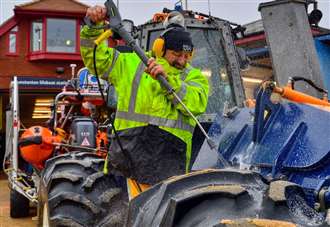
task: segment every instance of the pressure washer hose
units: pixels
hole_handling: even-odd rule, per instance
[[[99,90],[100,91],[103,102],[106,103],[106,102],[103,91],[101,85],[100,80],[98,76],[96,64],[96,52],[99,42],[102,39],[104,39],[104,37],[100,37],[102,38],[98,39],[95,42],[95,43],[93,51],[93,63],[94,71],[96,78]],[[114,123],[115,122],[111,122],[113,131],[116,138],[118,142],[118,144],[121,150],[126,157],[131,163],[130,157],[126,152],[122,145],[118,134],[115,128]],[[108,157],[109,153],[108,153],[106,158],[104,166],[103,171],[104,174],[108,174]],[[112,33],[107,32],[106,36],[109,35],[109,37]]]

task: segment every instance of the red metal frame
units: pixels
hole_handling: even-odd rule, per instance
[[[234,41],[235,45],[237,45],[237,46],[246,44],[257,41],[264,40],[266,39],[266,37],[264,33],[261,34],[253,35],[249,37],[247,37],[240,39]],[[313,36],[318,35],[321,33],[320,31],[314,28],[312,28],[311,31]]]
[[[76,53],[80,53],[80,22],[82,22],[78,19],[76,19]]]
[[[42,19],[43,23],[42,28],[43,28],[42,33],[43,38],[42,39],[42,48],[41,52],[45,53],[47,52],[46,47],[47,49],[47,19],[45,15]]]
[[[31,51],[31,40],[32,24],[33,20],[29,20],[31,21],[28,23],[28,28],[26,36],[27,37],[26,41],[27,43],[26,45],[27,49],[27,53],[30,53]]]
[[[30,61],[37,60],[72,60],[82,60],[81,57],[80,53],[70,53],[72,54],[64,53],[55,53],[43,52],[40,52],[36,53],[31,53],[27,56]]]

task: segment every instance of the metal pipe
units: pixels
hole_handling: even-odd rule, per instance
[[[13,135],[12,146],[13,156],[13,174],[14,178],[17,177],[18,165],[18,148],[17,146],[18,142],[19,124],[19,108],[18,89],[18,82],[17,77],[14,77],[13,85],[12,88],[13,96],[12,94],[13,100],[12,99],[13,103]]]
[[[75,69],[77,65],[75,64],[70,64],[71,70],[71,78],[72,80],[75,76]]]
[[[93,93],[82,93],[78,94],[77,92],[61,92],[55,97],[54,106],[54,131],[56,130],[57,122],[57,107],[59,100],[65,96],[70,96],[75,97],[79,96],[86,97],[101,97],[101,93],[97,92]]]
[[[82,149],[94,152],[96,152],[99,150],[95,148],[94,148],[79,146],[72,145],[68,144],[60,143],[51,143],[56,146],[70,147],[68,148]]]
[[[72,105],[69,110],[67,114],[66,115],[65,119],[64,119],[63,123],[62,123],[60,128],[62,128],[62,130],[65,125],[70,115],[73,110],[74,106]]]

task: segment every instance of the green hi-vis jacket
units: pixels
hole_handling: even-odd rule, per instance
[[[187,144],[186,159],[186,170],[188,171],[191,156],[192,134],[196,124],[179,103],[174,99],[172,95],[168,95],[165,89],[160,86],[160,83],[145,72],[145,66],[135,53],[120,53],[114,49],[108,47],[104,42],[97,47],[96,56],[96,60],[97,72],[100,77],[108,79],[109,82],[114,85],[118,97],[115,124],[116,131],[131,128],[144,126],[149,124],[156,125],[180,138]],[[167,74],[167,79],[187,107],[195,116],[203,113],[206,109],[208,97],[208,81],[201,71],[192,67],[188,63],[186,68],[182,70],[172,67],[164,58],[160,58],[155,61],[162,65]],[[81,54],[85,65],[91,73],[94,73],[93,58],[93,50],[94,44],[93,42],[104,30],[91,29],[86,26],[81,30]]]

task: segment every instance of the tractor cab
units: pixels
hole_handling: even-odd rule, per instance
[[[186,28],[191,34],[194,45],[194,56],[191,63],[193,67],[199,68],[208,79],[210,88],[208,106],[205,114],[199,117],[201,122],[212,122],[215,116],[221,112],[226,104],[230,107],[237,106],[242,106],[245,98],[244,91],[240,75],[239,61],[236,49],[234,45],[231,24],[230,22],[222,20],[202,14],[190,11],[181,10],[180,12],[184,17],[184,23]],[[164,30],[163,23],[168,14],[173,12],[165,8],[162,13],[155,14],[152,20],[138,27],[138,38],[140,42],[140,46],[147,51],[151,50],[154,40],[159,37]]]

